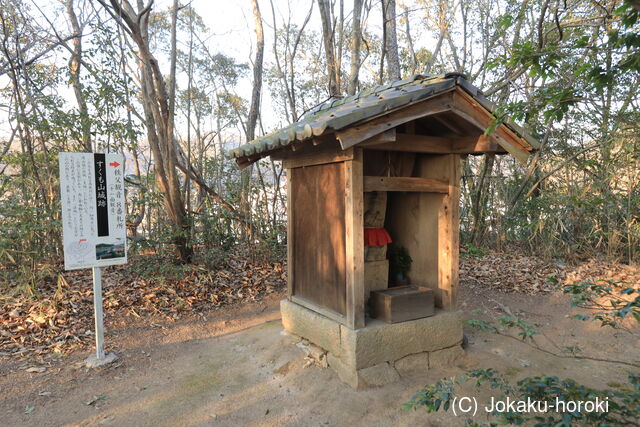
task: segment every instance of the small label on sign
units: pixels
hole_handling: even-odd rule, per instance
[[[122,155],[113,153],[59,153],[59,158],[65,269],[69,270],[123,264],[127,262],[124,179],[124,159]]]

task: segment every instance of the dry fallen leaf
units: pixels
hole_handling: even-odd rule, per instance
[[[188,315],[196,315],[224,305],[260,300],[265,295],[282,290],[286,285],[286,264],[259,262],[250,258],[249,251],[237,248],[230,253],[216,270],[211,270],[202,265],[184,266],[184,273],[171,280],[151,274],[146,277],[137,276],[134,265],[110,267],[103,270],[103,291],[105,324],[124,326],[134,318],[153,323],[171,322]],[[0,357],[22,358],[26,356],[44,356],[68,354],[76,350],[89,348],[94,345],[93,319],[92,280],[90,270],[80,270],[61,273],[62,280],[48,281],[44,280],[36,286],[40,297],[34,298],[18,295],[0,300]],[[159,269],[168,262],[140,256],[137,264],[156,263]]]

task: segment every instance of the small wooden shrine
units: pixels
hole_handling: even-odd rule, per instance
[[[485,132],[494,122],[491,103],[459,73],[450,73],[443,76],[416,76],[369,89],[352,96],[327,101],[306,114],[299,122],[231,151],[241,168],[266,156],[283,161],[288,181],[288,299],[282,303],[283,324],[288,331],[308,339],[327,351],[329,362],[346,382],[356,387],[379,385],[403,374],[402,362],[407,356],[425,353],[421,363],[427,368],[431,365],[427,360],[444,359],[436,352],[458,348],[462,338],[462,319],[457,307],[459,232],[460,156],[488,153],[510,154],[524,163],[539,144],[513,123],[502,123],[486,136]],[[420,306],[413,303],[414,316],[387,316],[412,319],[394,324],[370,317],[369,302],[372,291],[381,299],[405,298],[410,305],[413,293],[435,305],[420,319]],[[408,283],[414,287],[407,292],[382,292],[393,286]],[[383,301],[375,306],[402,311],[404,306]]]

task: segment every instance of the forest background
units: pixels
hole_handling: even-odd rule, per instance
[[[461,238],[465,253],[483,252],[484,248],[565,259],[602,258],[637,264],[640,241],[640,65],[639,2],[632,0],[406,0],[319,0],[315,1],[259,0],[220,2],[81,0],[0,0],[0,282],[3,294],[37,295],[42,281],[54,281],[63,268],[57,154],[62,151],[117,151],[126,155],[127,224],[132,260],[142,257],[158,271],[176,264],[196,265],[213,271],[237,253],[266,262],[282,262],[286,243],[286,177],[280,163],[264,160],[242,171],[224,155],[227,150],[298,120],[306,111],[325,100],[416,74],[463,73],[498,106],[496,121],[507,116],[529,129],[543,145],[524,167],[508,156],[469,156],[462,161]]]

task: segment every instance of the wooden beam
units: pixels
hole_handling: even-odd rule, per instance
[[[293,234],[294,230],[294,204],[292,198],[294,184],[292,177],[291,169],[286,169],[287,187],[287,295],[290,300],[293,295],[294,287],[294,238]]]
[[[475,137],[445,138],[436,136],[414,135],[397,133],[395,142],[368,144],[364,143],[359,145],[369,150],[376,150],[408,152],[432,154],[448,154],[452,153],[461,154],[504,153],[505,151],[490,137],[483,136]]]
[[[296,157],[292,157],[288,159],[283,160],[283,167],[287,169],[308,166],[339,162],[353,159],[353,149],[349,149],[344,151],[339,151],[335,150],[329,151],[323,151],[300,155]]]
[[[313,145],[319,145],[327,143],[337,142],[336,136],[335,133],[331,132],[330,133],[326,133],[318,136],[314,136],[312,137],[312,141]]]
[[[438,214],[438,285],[442,307],[447,310],[457,310],[457,295],[459,276],[459,214],[460,192],[460,155],[452,154],[445,159],[449,177],[448,190],[442,201]]]
[[[335,147],[340,147],[339,143],[336,138],[334,132],[314,137],[301,141],[295,141],[285,146],[276,148],[268,153],[262,153],[256,156],[259,157],[263,157],[270,156],[274,160],[282,160],[302,154],[301,152],[326,150],[335,149]],[[315,147],[319,145],[322,147]]]
[[[458,138],[453,140],[452,149],[452,153],[461,154],[471,154],[494,153],[505,153],[506,151],[498,145],[495,139],[490,136],[481,135],[477,137]]]
[[[272,160],[282,160],[297,158],[299,157],[317,153],[328,152],[338,153],[343,151],[337,141],[333,144],[328,143],[319,146],[315,146],[310,144],[299,150],[295,151],[295,152],[291,150],[291,146],[288,146],[283,149],[279,151],[273,152],[270,156]]]
[[[452,139],[432,136],[414,135],[397,133],[395,142],[379,143],[371,145],[363,145],[364,148],[371,150],[395,151],[421,153],[430,153],[445,154],[451,152]]]
[[[324,316],[348,327],[345,316],[328,308],[320,306],[320,305],[309,300],[303,297],[292,295],[289,299],[293,302],[311,310]]]
[[[448,92],[417,103],[397,111],[389,113],[359,125],[352,126],[342,131],[337,132],[336,135],[343,149],[349,148],[372,137],[397,126],[414,120],[419,118],[436,114],[451,110],[453,101],[452,92]]]
[[[389,130],[375,136],[357,145],[363,147],[368,147],[383,143],[392,143],[396,141],[396,129],[394,128]]]
[[[364,261],[363,184],[363,160],[362,149],[355,147],[353,159],[345,162],[346,183],[345,190],[345,223],[346,267],[346,318],[347,326],[353,329],[363,328],[365,324],[365,308]]]
[[[295,141],[290,144],[291,150],[295,152],[304,149],[308,149],[317,144],[313,144],[311,140],[307,140],[303,141]]]
[[[453,112],[478,127],[480,130],[485,131],[492,123],[495,118],[492,114],[479,104],[471,97],[462,91],[456,90],[454,93]],[[523,139],[518,137],[512,132],[508,130],[504,123],[492,132],[491,136],[496,139],[497,143],[516,158],[520,163],[526,164],[530,155],[530,152],[524,145]]]
[[[364,176],[364,192],[383,191],[394,191],[421,192],[442,193],[447,194],[449,190],[449,184],[445,181],[430,178],[408,177],[392,177]]]
[[[236,162],[239,167],[240,170],[243,170],[251,165],[256,162],[260,158],[242,157],[236,159]]]
[[[287,158],[292,157],[293,152],[292,151],[291,146],[285,146],[270,154],[269,154],[272,160],[278,161],[279,160],[283,160]]]
[[[461,130],[444,117],[441,115],[433,115],[435,116],[431,117],[441,124],[454,133],[458,136],[462,136],[465,132]]]
[[[534,148],[527,139],[516,134],[513,130],[503,123],[500,127],[500,129],[504,134],[507,139],[511,139],[516,142],[516,144],[524,149],[528,152],[532,151]],[[480,110],[484,112],[489,112],[481,105],[470,95],[466,92],[461,90],[457,90],[459,96],[467,100],[472,107],[477,110]],[[490,112],[489,114],[493,119],[493,116]]]
[[[500,128],[497,128],[491,135],[504,150],[515,157],[520,163],[526,165],[530,156],[530,152],[523,148],[517,143],[513,143],[506,140],[500,136]],[[487,124],[485,126],[468,112],[464,111],[461,109],[454,112],[463,118],[477,125],[482,131],[482,129],[486,130],[491,124]]]

